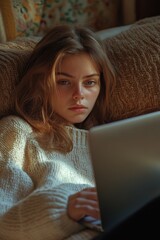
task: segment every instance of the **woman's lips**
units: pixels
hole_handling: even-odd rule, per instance
[[[75,106],[69,107],[69,110],[77,112],[82,112],[86,111],[87,108],[85,106],[81,105],[79,105]]]

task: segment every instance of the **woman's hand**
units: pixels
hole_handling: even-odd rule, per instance
[[[73,220],[78,221],[87,215],[97,219],[100,219],[100,214],[98,201],[97,196],[96,188],[87,188],[70,196],[68,200],[68,214]]]

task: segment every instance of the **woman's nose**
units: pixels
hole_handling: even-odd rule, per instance
[[[78,86],[77,88],[76,86],[73,92],[73,99],[75,100],[79,100],[84,98],[84,95],[83,90],[81,86]]]

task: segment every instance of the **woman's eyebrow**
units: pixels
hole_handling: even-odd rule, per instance
[[[83,77],[84,78],[96,77],[100,77],[100,74],[98,73],[92,73],[94,74],[90,74]]]
[[[56,72],[56,75],[63,75],[69,77],[73,77],[71,78],[75,77],[70,74],[63,72]]]
[[[64,72],[56,72],[56,75],[63,75],[67,77],[70,77],[74,78],[74,76],[68,73]],[[100,74],[98,73],[92,73],[94,74],[90,74],[83,77],[84,78],[96,77],[100,77]]]

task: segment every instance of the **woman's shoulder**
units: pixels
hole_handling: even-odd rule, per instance
[[[30,133],[32,132],[32,128],[25,120],[20,117],[13,115],[9,115],[11,116],[7,116],[0,119],[0,131],[6,129],[18,132]]]

